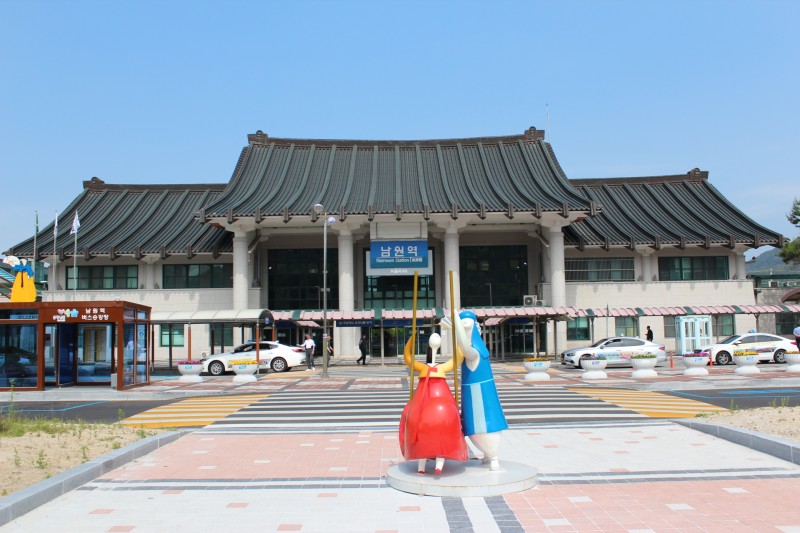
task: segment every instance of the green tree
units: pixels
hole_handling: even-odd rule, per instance
[[[800,237],[788,242],[782,247],[779,255],[783,259],[784,263],[791,264],[800,264]],[[800,229],[800,201],[795,197],[791,211],[787,216],[787,220]]]

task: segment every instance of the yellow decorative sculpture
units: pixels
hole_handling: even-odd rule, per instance
[[[34,282],[34,272],[31,266],[26,259],[20,259],[15,256],[6,256],[2,262],[12,267],[12,270],[16,273],[10,297],[10,302],[35,302],[37,297],[37,291]]]

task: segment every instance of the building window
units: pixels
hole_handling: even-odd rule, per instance
[[[590,336],[589,317],[578,317],[567,322],[567,340],[590,340]]]
[[[664,336],[666,338],[676,338],[675,331],[675,316],[663,316]]]
[[[324,300],[323,249],[268,249],[268,305],[270,309],[322,309]],[[327,309],[338,309],[338,249],[329,247],[327,257]]]
[[[115,266],[83,266],[77,267],[77,289],[82,290],[129,290],[138,288],[138,268],[136,265],[124,266],[119,265]],[[67,267],[66,272],[66,286],[67,290],[71,290],[75,289],[75,267]]]
[[[565,259],[565,280],[569,282],[608,282],[631,281],[635,281],[634,258],[576,258],[576,259]]]
[[[691,281],[714,280],[723,280],[728,279],[729,275],[728,260],[727,256],[713,256],[711,257],[661,257],[658,262],[659,268],[659,279],[662,281]]]
[[[459,251],[459,261],[461,284],[461,303],[463,307],[478,306],[517,306],[522,305],[528,282],[527,246],[462,246]]]
[[[364,303],[365,309],[377,310],[382,309],[411,309],[413,305],[413,276],[371,276],[365,278]],[[419,276],[418,282],[417,305],[418,309],[432,308],[436,305],[435,298],[435,285],[433,276]]]
[[[727,337],[735,333],[735,322],[733,314],[722,314],[720,315],[712,315],[712,331],[714,336],[721,337]]]
[[[800,314],[790,313],[778,313],[776,316],[776,333],[779,335],[789,335],[793,336],[793,331],[800,322]]]
[[[233,326],[229,324],[216,323],[211,325],[211,333],[213,340],[210,344],[214,346],[219,346],[221,347],[233,345]]]
[[[627,336],[631,337],[636,336],[636,322],[634,317],[615,317],[615,336]]]
[[[163,265],[162,270],[162,288],[166,289],[203,288],[233,288],[232,264],[226,264],[200,264],[178,265]]]
[[[164,324],[160,326],[160,347],[166,347],[170,346],[177,347],[183,347],[185,342],[184,331],[185,324]],[[170,345],[170,331],[172,335],[172,341]]]

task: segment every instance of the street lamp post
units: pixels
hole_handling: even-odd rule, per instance
[[[328,217],[323,204],[315,204],[313,208],[315,213],[323,217],[323,309],[323,334],[322,338],[323,362],[323,369],[322,378],[328,378],[329,355],[328,350],[328,346],[329,340],[327,332],[327,236],[328,226],[336,221],[335,217]]]
[[[492,283],[486,283],[489,289],[489,301],[490,307],[493,307],[492,287]]]

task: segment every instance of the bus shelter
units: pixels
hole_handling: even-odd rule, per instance
[[[62,302],[0,303],[0,390],[43,390],[48,386],[104,386],[116,389],[126,389],[149,384],[150,378],[148,356],[151,345],[149,336],[151,307],[125,301],[88,301]]]

